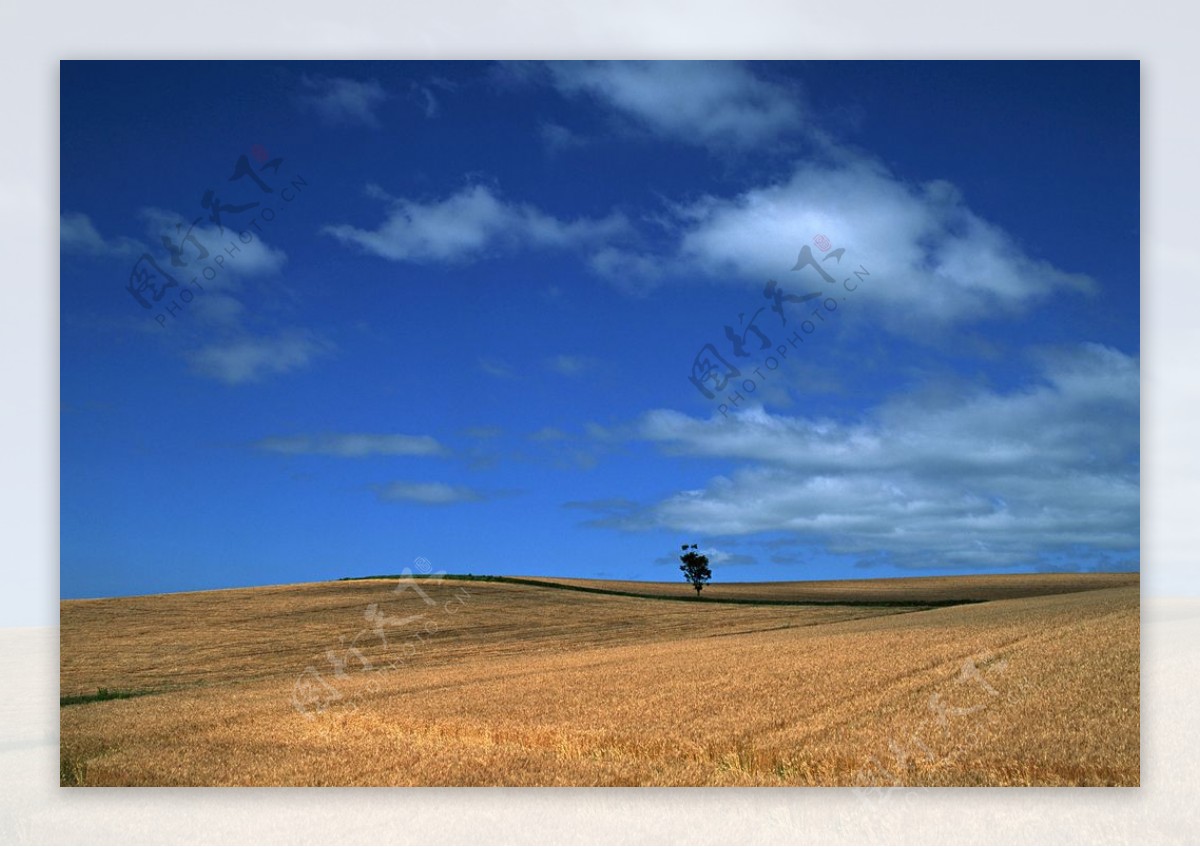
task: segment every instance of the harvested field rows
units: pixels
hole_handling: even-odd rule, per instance
[[[666,602],[503,583],[423,582],[423,592],[394,593],[395,581],[362,581],[62,603],[62,694],[87,694],[99,688],[157,693],[62,707],[63,782],[91,785],[857,785],[1137,785],[1139,778],[1138,588],[1136,575],[1075,575],[1075,591],[924,610],[914,587],[877,588],[913,607],[767,606]],[[1030,587],[962,584],[976,577],[936,589],[1018,595]],[[767,594],[768,585],[736,589]]]

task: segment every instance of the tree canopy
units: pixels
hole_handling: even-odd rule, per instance
[[[679,569],[684,573],[685,577],[693,586],[698,594],[710,579],[712,575],[708,563],[708,558],[698,552],[698,546],[694,544],[690,545],[685,544],[681,546],[684,552],[679,557],[682,563]]]

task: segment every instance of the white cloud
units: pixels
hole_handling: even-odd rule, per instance
[[[376,455],[405,456],[445,456],[450,452],[433,437],[398,434],[377,434],[341,433],[315,435],[273,436],[257,441],[254,446],[265,451],[289,454],[305,454],[324,455],[348,458],[358,458]]]
[[[430,87],[415,82],[410,84],[410,95],[419,102],[426,119],[432,119],[437,117],[440,111],[440,104]]]
[[[1064,555],[1084,559],[1101,551],[1136,551],[1139,541],[1139,360],[1098,344],[1042,354],[1042,379],[1020,390],[1004,393],[982,391],[930,400],[928,395],[901,397],[852,422],[773,415],[760,408],[705,420],[662,409],[645,415],[637,434],[671,453],[739,462],[734,472],[713,478],[701,489],[682,491],[650,507],[608,514],[607,524],[633,529],[654,527],[710,535],[789,534],[801,541],[822,543],[831,551],[873,558],[883,554],[899,564],[917,567],[956,565],[1003,566],[1039,564],[1045,556]]]
[[[715,547],[709,547],[695,551],[707,557],[711,564],[725,566],[754,564],[758,561],[754,557],[744,554],[728,552]],[[679,553],[672,553],[659,557],[654,560],[656,564],[670,564],[675,565],[680,564],[679,556],[683,551]]]
[[[595,369],[599,362],[593,358],[584,356],[561,354],[550,358],[546,362],[546,367],[550,370],[561,375],[570,377],[578,376]]]
[[[546,426],[531,434],[528,438],[532,441],[541,443],[568,440],[569,436],[559,428],[551,426]]]
[[[284,251],[266,243],[259,233],[250,232],[250,241],[242,240],[236,221],[228,221],[223,228],[206,219],[197,223],[165,209],[146,207],[138,212],[152,241],[164,241],[159,253],[164,268],[170,270],[168,241],[182,251],[181,258],[188,264],[176,274],[181,285],[194,285],[198,292],[187,306],[186,334],[195,345],[184,354],[194,373],[232,385],[260,382],[269,377],[300,370],[333,347],[310,331],[295,328],[272,331],[254,327],[249,319],[260,311],[255,297],[276,296],[284,288],[277,282],[253,292],[246,291],[249,280],[281,274],[288,259]],[[216,332],[218,339],[199,341],[210,337]],[[206,276],[205,268],[214,272]]]
[[[398,481],[375,487],[379,499],[387,501],[405,501],[428,505],[445,505],[463,502],[473,502],[485,499],[484,495],[474,489],[464,486],[456,486],[438,482],[417,482]]]
[[[487,251],[533,247],[566,249],[595,243],[626,231],[628,224],[622,216],[614,214],[602,219],[559,220],[528,205],[505,202],[486,186],[474,185],[443,199],[424,203],[401,198],[390,198],[375,186],[368,186],[368,195],[389,201],[390,206],[385,220],[373,229],[363,229],[347,224],[327,226],[322,230],[340,241],[386,259],[419,263],[472,261]]]
[[[681,141],[713,147],[751,147],[768,144],[787,132],[802,128],[803,110],[798,93],[753,76],[744,66],[729,62],[653,61],[623,62],[554,62],[548,66],[552,84],[566,96],[592,96],[659,135]]]
[[[138,217],[144,224],[147,241],[155,246],[149,248],[140,240],[123,236],[104,239],[87,214],[70,212],[60,217],[60,243],[64,252],[100,257],[128,258],[132,260],[147,252],[168,272],[184,284],[197,276],[205,291],[234,287],[233,278],[272,274],[281,271],[287,257],[282,250],[267,245],[259,236],[252,233],[250,242],[243,242],[231,220],[223,229],[204,217],[203,222],[193,222],[174,212],[152,207],[139,209]],[[170,257],[173,249],[179,251],[180,266],[173,265]],[[201,276],[207,266],[216,272],[212,280]]]
[[[138,217],[145,226],[147,241],[155,246],[148,248],[135,238],[119,237],[109,240],[102,238],[86,214],[70,213],[62,217],[62,242],[64,251],[83,253],[91,256],[124,257],[130,261],[129,267],[119,279],[128,280],[141,254],[148,254],[181,288],[166,288],[162,308],[147,314],[152,318],[172,302],[171,295],[185,288],[192,289],[193,295],[187,306],[189,321],[238,330],[247,311],[241,299],[242,282],[247,278],[276,274],[283,268],[287,257],[283,251],[268,245],[256,234],[244,243],[233,225],[221,228],[206,219],[202,222],[189,221],[177,213],[153,207],[139,209]],[[177,251],[178,266],[172,259],[172,251]]]
[[[287,373],[305,367],[315,358],[329,350],[329,344],[304,331],[285,331],[275,336],[258,337],[246,335],[207,344],[186,354],[195,373],[233,385],[259,382],[268,376]]]
[[[671,273],[684,273],[679,261],[668,255],[637,253],[625,248],[613,246],[605,246],[592,253],[587,262],[595,273],[611,282],[626,293],[637,296],[646,294]]]
[[[566,127],[553,122],[546,121],[539,124],[538,133],[543,143],[550,152],[557,153],[573,148],[581,146],[585,143],[584,139]]]
[[[862,264],[872,276],[855,298],[855,307],[870,311],[895,329],[903,324],[943,323],[1013,312],[1062,290],[1092,291],[1095,283],[1083,275],[1067,273],[1027,254],[1009,234],[970,211],[953,185],[939,181],[916,186],[902,182],[876,161],[842,154],[834,163],[800,163],[788,179],[723,198],[709,196],[671,209],[678,239],[674,251],[657,257],[608,247],[591,260],[596,272],[618,278],[628,287],[631,277],[650,282],[671,275],[728,280],[760,289],[770,278],[797,295],[819,290],[842,295],[809,267],[792,273],[799,251],[806,246],[838,283]],[[840,260],[811,246],[810,240],[820,234],[847,250]]]
[[[326,122],[332,124],[361,124],[372,127],[379,125],[375,110],[387,97],[387,93],[377,81],[360,81],[344,78],[331,78],[302,76],[301,83],[304,90],[299,99],[303,107],[313,110]]]
[[[170,267],[167,257],[172,246],[181,251],[180,259],[186,263],[186,268],[179,271],[181,282],[194,276],[201,276],[200,282],[207,288],[228,288],[233,286],[233,278],[274,274],[281,271],[287,259],[283,250],[269,246],[258,234],[246,231],[250,240],[243,242],[237,222],[229,219],[222,228],[207,219],[197,223],[171,211],[152,207],[139,209],[139,218],[145,223],[147,233],[151,240],[162,245],[157,252],[166,268]],[[205,267],[212,267],[217,274],[210,280],[200,275]]]
[[[60,215],[60,244],[62,252],[100,257],[134,257],[146,251],[145,247],[138,241],[124,237],[105,239],[96,228],[88,215],[82,213],[68,212]]]
[[[215,286],[205,286],[204,294],[195,298],[188,306],[190,316],[202,323],[236,328],[242,324],[247,313],[246,307],[238,297],[222,292]]]
[[[181,288],[168,288],[160,309],[143,313],[152,327],[157,314],[170,320],[180,348],[194,373],[232,385],[260,382],[267,377],[299,370],[333,347],[309,331],[290,328],[263,336],[248,327],[245,285],[252,278],[279,274],[288,259],[283,251],[268,245],[258,233],[252,233],[249,242],[240,238],[237,222],[229,219],[223,229],[205,217],[200,222],[160,208],[146,207],[138,211],[150,248],[130,237],[103,238],[86,213],[65,213],[61,219],[62,250],[98,257],[128,258],[131,270],[139,254],[149,253],[166,273],[174,277]],[[172,293],[186,287],[193,290],[192,299],[186,303],[185,317],[165,313]],[[179,267],[170,260],[172,249],[179,250]],[[117,280],[128,280],[128,271]]]
[[[478,360],[478,365],[483,372],[491,376],[501,379],[512,379],[516,378],[517,374],[509,364],[499,359],[491,357],[480,357]]]
[[[582,433],[577,430],[565,430],[555,426],[546,426],[528,435],[528,441],[538,446],[526,457],[537,462],[546,462],[557,469],[566,470],[592,470],[597,466],[601,457],[622,449],[623,442],[621,437],[592,422],[584,424]]]

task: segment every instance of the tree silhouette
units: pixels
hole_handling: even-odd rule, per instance
[[[681,549],[685,552],[679,557],[682,563],[680,567],[686,578],[694,587],[698,595],[706,582],[710,580],[712,575],[708,563],[708,558],[704,555],[697,552],[698,548],[696,544],[688,545],[684,544]]]

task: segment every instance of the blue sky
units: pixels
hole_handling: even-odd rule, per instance
[[[876,577],[949,573],[1137,569],[1139,558],[1139,68],[1137,62],[793,63],[64,62],[61,66],[61,596],[86,597],[304,581],[400,571],[421,556],[445,571],[676,580],[678,546],[697,541],[711,556],[715,581]],[[159,267],[138,301],[126,286],[145,255]]]

